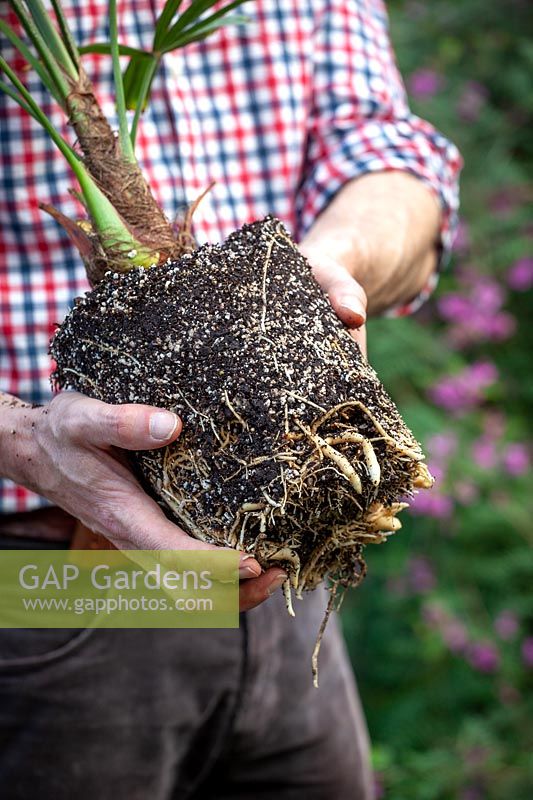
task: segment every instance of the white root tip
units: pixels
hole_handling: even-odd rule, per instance
[[[290,578],[283,582],[283,589],[287,611],[290,616],[295,617],[295,614],[292,603],[291,588]]]
[[[413,487],[415,488],[428,489],[432,487],[434,483],[434,479],[430,472],[428,468],[423,462],[419,462],[417,466],[418,466],[418,473],[413,482]]]

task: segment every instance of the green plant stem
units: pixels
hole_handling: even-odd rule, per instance
[[[152,82],[160,62],[160,56],[153,56],[149,64],[144,67],[141,84],[139,88],[130,134],[132,144],[133,148],[135,145],[139,120],[142,113],[146,105]]]
[[[57,0],[51,0],[52,5],[59,25],[63,41],[73,63],[79,72],[79,51],[71,32],[59,1]]]
[[[20,53],[32,67],[43,83],[57,102],[63,106],[63,99],[59,93],[55,84],[39,59],[35,57],[31,51],[26,45],[3,20],[0,20],[0,31]]]
[[[131,163],[136,163],[133,144],[130,136],[127,116],[123,82],[120,64],[120,59],[118,39],[117,12],[117,0],[110,0],[109,5],[110,31],[110,39],[114,81],[115,93],[115,103],[119,124],[119,138],[123,156]]]
[[[53,126],[34,100],[31,95],[4,59],[0,55],[0,71],[4,72],[18,92],[10,92],[10,96],[14,99],[37,120],[50,136],[72,167],[79,165],[80,161],[74,151]]]
[[[155,256],[134,238],[116,210],[91,177],[75,152],[54,127],[33,99],[30,94],[4,59],[0,56],[0,71],[4,72],[18,92],[9,89],[7,93],[43,127],[62,154],[75,174],[85,199],[87,208],[98,232],[103,246],[118,250],[125,255],[135,250],[135,256],[127,260],[128,267],[135,265],[148,266],[154,261]]]
[[[39,121],[33,110],[28,105],[20,96],[18,93],[7,84],[0,80],[0,90],[6,94],[10,97],[33,118]]]
[[[49,12],[44,6],[41,0],[26,0],[29,11],[34,22],[59,66],[70,79],[75,81],[79,78],[78,73],[77,64],[73,61],[69,52],[57,30],[51,20]]]
[[[66,111],[66,106],[65,99],[70,91],[70,88],[64,73],[60,70],[53,54],[48,46],[47,42],[40,32],[33,20],[26,11],[20,0],[9,0],[27,34],[35,47],[45,67],[49,74],[49,78],[46,82],[47,88],[51,89],[51,83],[55,88],[56,95],[60,100],[61,107]]]

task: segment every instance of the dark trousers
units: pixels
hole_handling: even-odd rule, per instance
[[[336,618],[330,620],[320,654],[320,689],[312,687],[310,656],[327,598],[325,590],[320,588],[295,604],[296,619],[287,616],[281,592],[253,611],[242,614],[240,630],[0,630],[0,796],[5,800],[231,800],[371,800],[367,734],[354,681]]]

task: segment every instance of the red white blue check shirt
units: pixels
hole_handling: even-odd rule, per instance
[[[249,23],[220,30],[213,37],[168,56],[155,82],[150,106],[140,124],[137,152],[154,194],[172,219],[212,181],[217,182],[196,213],[194,232],[199,242],[221,240],[238,226],[271,213],[280,217],[299,240],[343,184],[364,173],[398,169],[414,174],[427,184],[439,198],[443,211],[442,244],[447,249],[457,207],[457,180],[461,159],[455,147],[428,123],[411,114],[390,46],[385,8],[381,0],[253,0],[243,7]],[[49,202],[68,216],[81,217],[82,209],[68,192],[74,183],[65,162],[41,128],[5,95],[0,95],[0,389],[40,404],[50,400],[48,343],[57,323],[62,321],[74,298],[88,289],[82,262],[58,225],[39,208],[39,202]],[[155,18],[164,0],[118,0],[120,40],[132,46],[150,49]],[[63,0],[65,11],[79,45],[109,39],[107,0]],[[73,136],[57,106],[4,39],[1,50],[56,127],[71,141]],[[110,58],[103,56],[84,56],[84,62],[108,118],[114,123]],[[47,503],[42,498],[7,481],[0,481],[0,512],[27,510]],[[394,313],[407,314],[432,291],[429,285],[422,295]],[[0,0],[1,17],[17,25],[4,0]]]

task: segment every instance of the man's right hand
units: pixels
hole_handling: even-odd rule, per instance
[[[23,404],[12,404],[3,396],[4,402],[0,407],[0,476],[8,478],[42,495],[77,518],[90,529],[103,535],[119,549],[163,549],[186,550],[217,549],[212,545],[194,539],[167,519],[157,503],[146,494],[126,464],[121,450],[147,450],[164,446],[175,440],[181,432],[181,420],[172,412],[138,404],[110,405],[74,392],[67,392],[57,395],[48,406],[32,408]],[[257,561],[243,554],[240,564],[241,592],[241,610],[247,610],[262,602],[280,586],[284,576],[283,569],[272,568],[263,573]]]

